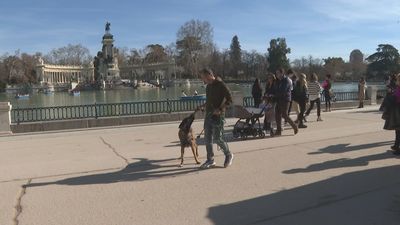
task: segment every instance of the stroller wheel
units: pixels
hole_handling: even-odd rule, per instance
[[[239,138],[240,135],[238,134],[240,133],[235,130],[233,130],[233,137],[235,138]]]
[[[264,138],[265,136],[265,132],[264,134],[263,130],[259,130],[259,137]]]
[[[248,138],[247,134],[243,133],[241,133],[241,137],[244,141],[245,140]]]

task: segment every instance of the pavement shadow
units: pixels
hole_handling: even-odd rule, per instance
[[[355,225],[376,224],[395,225],[399,224],[400,218],[400,177],[398,173],[400,166],[391,166],[373,169],[349,173],[299,187],[274,193],[259,197],[227,204],[219,205],[209,208],[207,216],[215,225],[254,225],[258,224],[267,225],[299,225],[322,224],[327,225],[350,224]]]
[[[353,159],[346,158],[342,158],[328,161],[311,165],[305,168],[299,168],[287,170],[283,171],[283,173],[288,174],[302,173],[311,172],[321,171],[325,170],[338,168],[349,167],[367,166],[371,161],[382,160],[391,158],[395,157],[390,150],[386,152],[378,154],[365,156]]]
[[[369,144],[354,145],[350,146],[350,143],[340,144],[332,145],[322,148],[315,152],[308,153],[309,155],[320,154],[328,153],[331,154],[343,153],[352,151],[363,150],[371,148],[389,145],[393,143],[393,141],[382,141],[384,142],[368,143]]]
[[[373,110],[363,110],[351,111],[348,113],[371,113],[378,114],[382,114],[382,112],[377,109]]]
[[[107,184],[121,182],[130,182],[139,181],[169,177],[174,177],[180,175],[191,173],[199,172],[198,166],[194,167],[177,167],[178,163],[177,159],[154,160],[150,160],[143,158],[139,158],[137,162],[132,163],[128,165],[123,169],[119,171],[107,173],[89,175],[70,178],[65,179],[53,182],[33,183],[25,186],[28,187],[33,187],[49,185],[55,184],[62,185],[80,185],[103,184]],[[168,161],[176,161],[177,164],[173,165],[164,165],[162,164]]]
[[[255,137],[251,135],[246,138],[237,138],[233,137],[233,129],[227,129],[229,130],[224,130],[224,140],[228,142],[229,143],[230,142],[247,141],[260,139],[271,138],[271,137],[268,132],[268,134],[266,134],[264,138],[257,136],[255,136]],[[204,133],[198,138],[197,139],[198,134],[195,135],[197,145],[202,146],[200,145],[205,145]],[[180,148],[180,142],[178,141],[173,141],[168,145],[164,145],[164,147],[169,147]],[[289,136],[293,136],[291,135],[283,135],[281,136],[275,136],[275,138],[278,137]]]

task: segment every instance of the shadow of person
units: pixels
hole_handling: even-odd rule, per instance
[[[353,159],[343,158],[328,161],[311,165],[306,168],[299,168],[287,170],[283,171],[283,173],[288,174],[302,173],[309,172],[313,172],[331,169],[339,168],[348,167],[367,166],[371,161],[382,160],[386,159],[393,158],[393,154],[389,151],[386,152],[378,154],[365,156]]]
[[[178,167],[177,164],[169,165],[165,165],[162,163],[169,161],[177,161],[177,159],[154,160],[150,160],[143,158],[138,158],[139,161],[132,163],[128,165],[120,171],[99,174],[95,174],[83,176],[68,178],[61,180],[53,182],[33,183],[27,185],[24,187],[33,187],[49,185],[55,184],[62,185],[80,185],[103,184],[107,184],[121,182],[129,182],[138,181],[168,177],[174,177],[176,176],[199,171],[199,168],[195,167],[191,167],[186,168]]]
[[[359,150],[363,150],[371,148],[389,145],[393,143],[393,141],[383,141],[385,142],[380,142],[372,143],[357,145],[350,146],[350,143],[341,144],[331,145],[324,148],[322,148],[315,152],[308,153],[309,155],[318,154],[328,153],[333,154],[342,153]]]
[[[362,171],[352,172],[302,186],[280,191],[263,196],[236,202],[209,207],[207,216],[213,224],[220,225],[247,225],[251,224],[274,225],[278,224],[283,225],[299,225],[322,224],[327,225],[350,224],[354,225],[375,224],[395,225],[399,224],[400,218],[400,177],[398,174],[400,170],[400,166],[388,166],[390,167],[376,168]]]

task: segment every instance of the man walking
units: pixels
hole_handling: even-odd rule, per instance
[[[274,98],[275,98],[276,102],[275,117],[277,126],[277,130],[275,134],[276,136],[280,136],[282,131],[282,117],[291,125],[294,131],[294,134],[297,134],[298,130],[298,128],[288,115],[288,108],[291,100],[291,92],[292,86],[290,82],[288,77],[284,75],[284,70],[281,68],[276,71],[276,75],[277,81],[274,86],[272,92]]]
[[[204,122],[205,142],[207,154],[207,161],[200,167],[204,169],[209,168],[215,166],[213,147],[213,141],[220,147],[225,155],[224,167],[226,168],[232,164],[233,154],[231,153],[227,144],[224,140],[224,134],[223,129],[225,120],[224,119],[224,114],[227,106],[232,103],[232,98],[231,94],[229,90],[223,81],[218,77],[214,76],[213,72],[209,69],[204,69],[200,71],[201,78],[204,83],[207,84],[206,91],[206,103],[198,107],[201,109],[205,107],[206,116]]]

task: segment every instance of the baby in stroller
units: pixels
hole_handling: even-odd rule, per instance
[[[234,126],[233,133],[233,138],[238,138],[247,139],[250,135],[254,137],[259,137],[264,138],[265,134],[261,126],[260,122],[260,118],[264,116],[264,112],[270,110],[268,103],[260,108],[246,108],[242,106],[236,105],[234,107],[234,116],[239,119]]]

